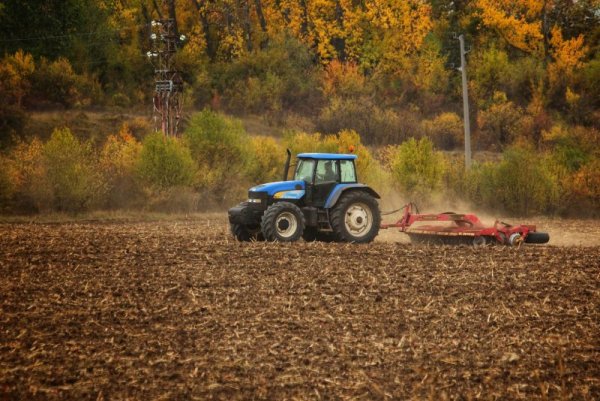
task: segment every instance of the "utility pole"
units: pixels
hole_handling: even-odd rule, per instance
[[[184,35],[178,36],[175,18],[163,18],[151,22],[152,31],[151,36],[153,48],[146,54],[155,67],[155,92],[153,98],[153,111],[156,131],[161,130],[165,136],[177,136],[179,123],[181,117],[183,94],[183,82],[180,72],[174,69],[174,56],[181,44],[186,39]]]
[[[461,65],[458,69],[462,74],[463,111],[464,127],[465,163],[465,169],[469,170],[471,166],[471,151],[470,118],[468,94],[467,69],[466,64],[464,40],[464,35],[460,34],[458,38],[460,45],[460,53]]]

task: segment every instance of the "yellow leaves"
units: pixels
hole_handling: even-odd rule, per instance
[[[551,52],[554,62],[548,66],[548,72],[550,83],[555,86],[560,82],[572,78],[574,69],[581,67],[587,48],[584,44],[584,39],[583,34],[571,39],[565,40],[559,27],[554,26],[551,33],[550,44],[552,48]],[[577,100],[571,95],[570,100],[572,101]],[[567,93],[567,101],[569,101],[569,96]]]
[[[584,44],[584,39],[583,35],[567,40],[565,40],[559,27],[554,26],[551,33],[550,43],[552,47],[552,54],[558,68],[568,73],[573,69],[581,66],[581,61],[585,55],[587,48]]]
[[[19,50],[13,55],[9,55],[5,56],[0,64],[0,93],[3,97],[3,101],[15,102],[19,106],[21,106],[22,100],[27,93],[30,87],[29,79],[35,70],[35,64],[32,55]]]
[[[322,61],[326,64],[342,55],[337,53],[342,45],[346,59],[355,60],[373,56],[365,54],[366,49],[377,52],[378,58],[382,55],[392,58],[399,52],[405,55],[420,49],[425,37],[432,30],[431,6],[424,0],[367,0],[360,2],[349,0],[315,0],[311,1],[282,0],[264,2],[265,17],[270,21],[269,30],[285,30],[292,33],[299,39],[315,48]]]
[[[339,95],[359,95],[363,92],[366,80],[356,64],[352,62],[348,63],[343,63],[337,60],[334,60],[326,66],[322,82],[322,87],[324,94],[328,97]]]
[[[321,58],[325,60],[331,59],[337,56],[336,50],[331,40],[336,38],[341,39],[345,37],[342,20],[343,14],[341,7],[336,0],[313,0],[310,4],[309,13],[311,22],[314,27],[314,33],[317,46],[317,51]]]
[[[239,27],[234,27],[228,34],[224,34],[221,41],[219,51],[220,57],[223,59],[235,58],[240,56],[244,51],[244,43],[243,30]]]
[[[391,56],[391,52],[400,52],[400,56],[419,50],[422,45],[426,35],[431,31],[433,24],[431,17],[431,6],[424,1],[416,0],[399,1],[391,0],[371,0],[366,2],[366,13],[367,19],[373,28],[381,32],[389,46],[387,50],[388,56]]]
[[[141,145],[132,135],[126,123],[117,135],[110,135],[102,148],[100,156],[100,166],[104,174],[112,179],[124,176],[130,174],[134,169],[141,151]]]
[[[480,10],[480,14],[484,24],[496,30],[511,45],[529,53],[536,53],[541,55],[543,50],[543,42],[542,25],[540,17],[543,6],[542,1],[538,0],[477,0],[477,5]]]
[[[580,168],[572,177],[571,176],[566,184],[570,184],[570,189],[572,193],[581,197],[585,197],[595,202],[595,207],[599,207],[600,191],[600,160],[596,159]]]
[[[477,4],[484,24],[494,29],[511,45],[534,55],[540,59],[550,54],[553,60],[548,66],[548,78],[552,87],[557,87],[559,82],[570,79],[574,69],[579,68],[587,50],[583,35],[569,39],[564,39],[560,28],[556,25],[552,27],[551,32],[547,33],[547,49],[544,48],[544,33],[542,23],[548,12],[555,6],[552,1],[534,0],[478,0]]]
[[[12,150],[10,159],[7,163],[8,169],[9,180],[17,190],[28,187],[32,184],[32,179],[37,182],[34,178],[43,176],[45,171],[42,160],[43,152],[43,143],[36,137],[29,143],[22,142],[18,143],[16,147]]]
[[[247,173],[253,183],[269,182],[281,179],[282,165],[283,167],[285,156],[285,152],[282,146],[272,137],[260,136],[255,136],[250,138],[250,144],[252,156],[247,169]]]

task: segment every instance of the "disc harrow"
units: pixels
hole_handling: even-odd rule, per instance
[[[538,232],[535,225],[514,225],[496,220],[493,226],[485,226],[478,217],[473,214],[462,214],[451,212],[435,214],[420,214],[415,203],[409,203],[402,208],[403,212],[402,218],[395,223],[381,225],[381,229],[396,228],[408,235],[412,243],[425,243],[434,244],[483,246],[493,244],[512,246],[519,246],[523,243],[541,244],[549,242],[549,235],[544,232]]]

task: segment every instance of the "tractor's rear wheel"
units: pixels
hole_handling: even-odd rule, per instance
[[[302,210],[297,206],[288,202],[279,202],[270,206],[263,215],[261,225],[261,231],[267,241],[291,242],[296,241],[302,236],[305,228],[305,219]]]
[[[380,210],[376,199],[364,191],[352,191],[343,195],[330,213],[331,223],[333,234],[336,240],[342,242],[368,243],[372,241],[377,235],[379,231],[381,220]]]
[[[243,242],[256,241],[264,241],[264,238],[260,229],[260,226],[249,226],[241,224],[230,224],[231,232],[237,241]]]

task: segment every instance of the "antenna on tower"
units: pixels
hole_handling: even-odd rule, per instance
[[[155,89],[153,99],[153,112],[155,124],[155,130],[161,130],[165,136],[177,136],[179,123],[180,122],[183,102],[183,81],[180,71],[176,70],[174,64],[174,55],[186,39],[185,35],[178,35],[175,18],[166,18],[151,21],[151,37],[152,49],[145,53],[155,68]]]

